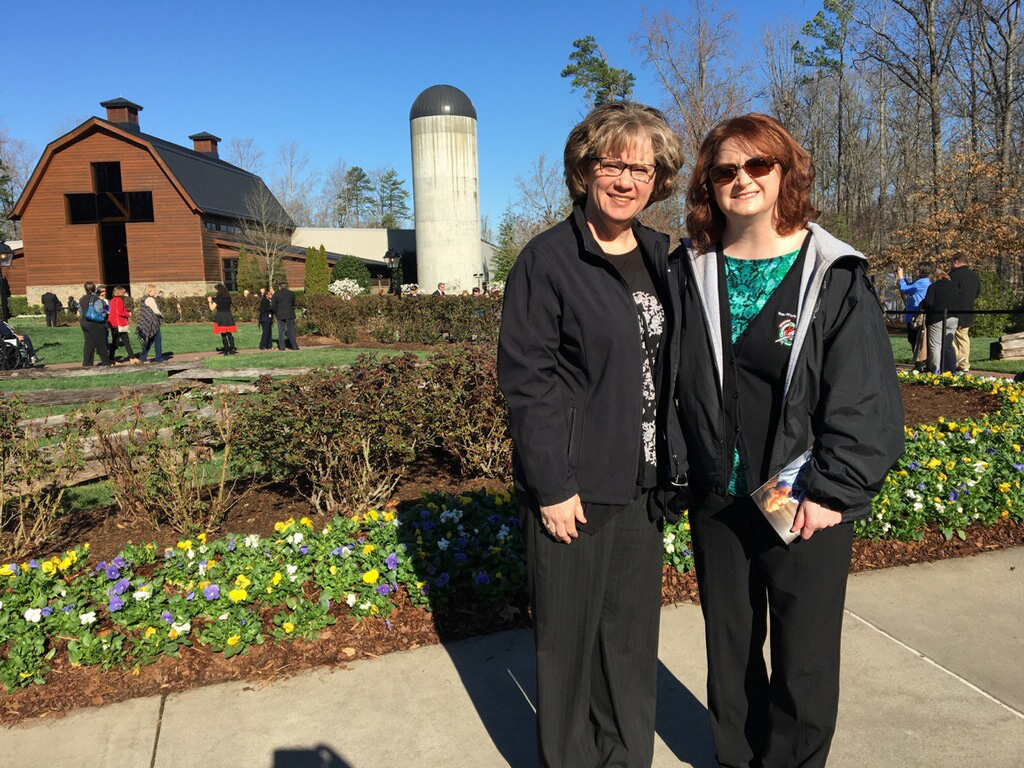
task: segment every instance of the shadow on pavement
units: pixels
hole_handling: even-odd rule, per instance
[[[274,751],[272,768],[354,768],[351,764],[342,758],[329,747],[323,745],[310,749],[279,749]]]
[[[510,768],[532,768],[538,764],[536,745],[536,721],[534,709],[536,668],[531,633],[523,630],[512,630],[485,637],[459,641],[444,646],[452,661],[489,737]]]
[[[537,765],[535,700],[536,696],[536,667],[531,633],[525,630],[514,630],[486,637],[444,645],[483,724],[496,749],[511,768],[531,768]],[[717,768],[707,709],[660,660],[657,675],[657,701],[656,732],[675,757],[684,764],[698,768]]]
[[[715,753],[707,709],[663,663],[659,660],[657,678],[656,732],[679,761],[694,768],[717,768],[718,764]]]

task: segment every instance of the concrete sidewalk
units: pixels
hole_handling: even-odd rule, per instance
[[[535,766],[532,644],[529,632],[515,631],[353,663],[344,670],[321,669],[271,684],[233,683],[80,711],[64,719],[0,729],[0,752],[6,765],[32,768],[66,764],[150,768],[314,768],[513,766]],[[972,768],[1020,768],[1024,756],[1024,547],[974,557],[851,576],[844,633],[843,694],[830,768],[962,765]],[[712,768],[716,766],[705,705],[703,622],[698,607],[682,605],[663,610],[655,767],[684,765]]]

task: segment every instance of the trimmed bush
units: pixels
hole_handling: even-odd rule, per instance
[[[259,397],[249,399],[240,411],[238,459],[246,469],[291,487],[319,511],[328,514],[357,514],[387,501],[422,441],[424,432],[423,411],[419,401],[423,375],[416,356],[405,355],[378,361],[362,355],[351,367],[275,381],[265,377],[258,382]]]
[[[986,310],[1024,310],[1024,298],[1006,281],[993,272],[979,272],[980,284],[980,293],[974,308]],[[974,323],[971,327],[971,335],[977,337],[983,336],[996,337],[1024,329],[1024,315],[984,315],[980,314],[975,316]]]

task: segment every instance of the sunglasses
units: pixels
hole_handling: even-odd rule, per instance
[[[714,184],[722,184],[729,183],[735,180],[741,167],[750,178],[760,178],[768,175],[779,161],[771,156],[757,156],[749,159],[741,165],[733,164],[723,164],[712,167],[708,173],[708,177]]]

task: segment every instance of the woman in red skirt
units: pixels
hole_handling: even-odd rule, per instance
[[[222,354],[227,355],[235,354],[237,351],[235,346],[233,334],[237,332],[237,327],[231,311],[231,298],[229,292],[223,284],[216,284],[215,289],[216,295],[208,298],[209,309],[215,313],[214,320],[214,332],[220,334],[223,342]]]

